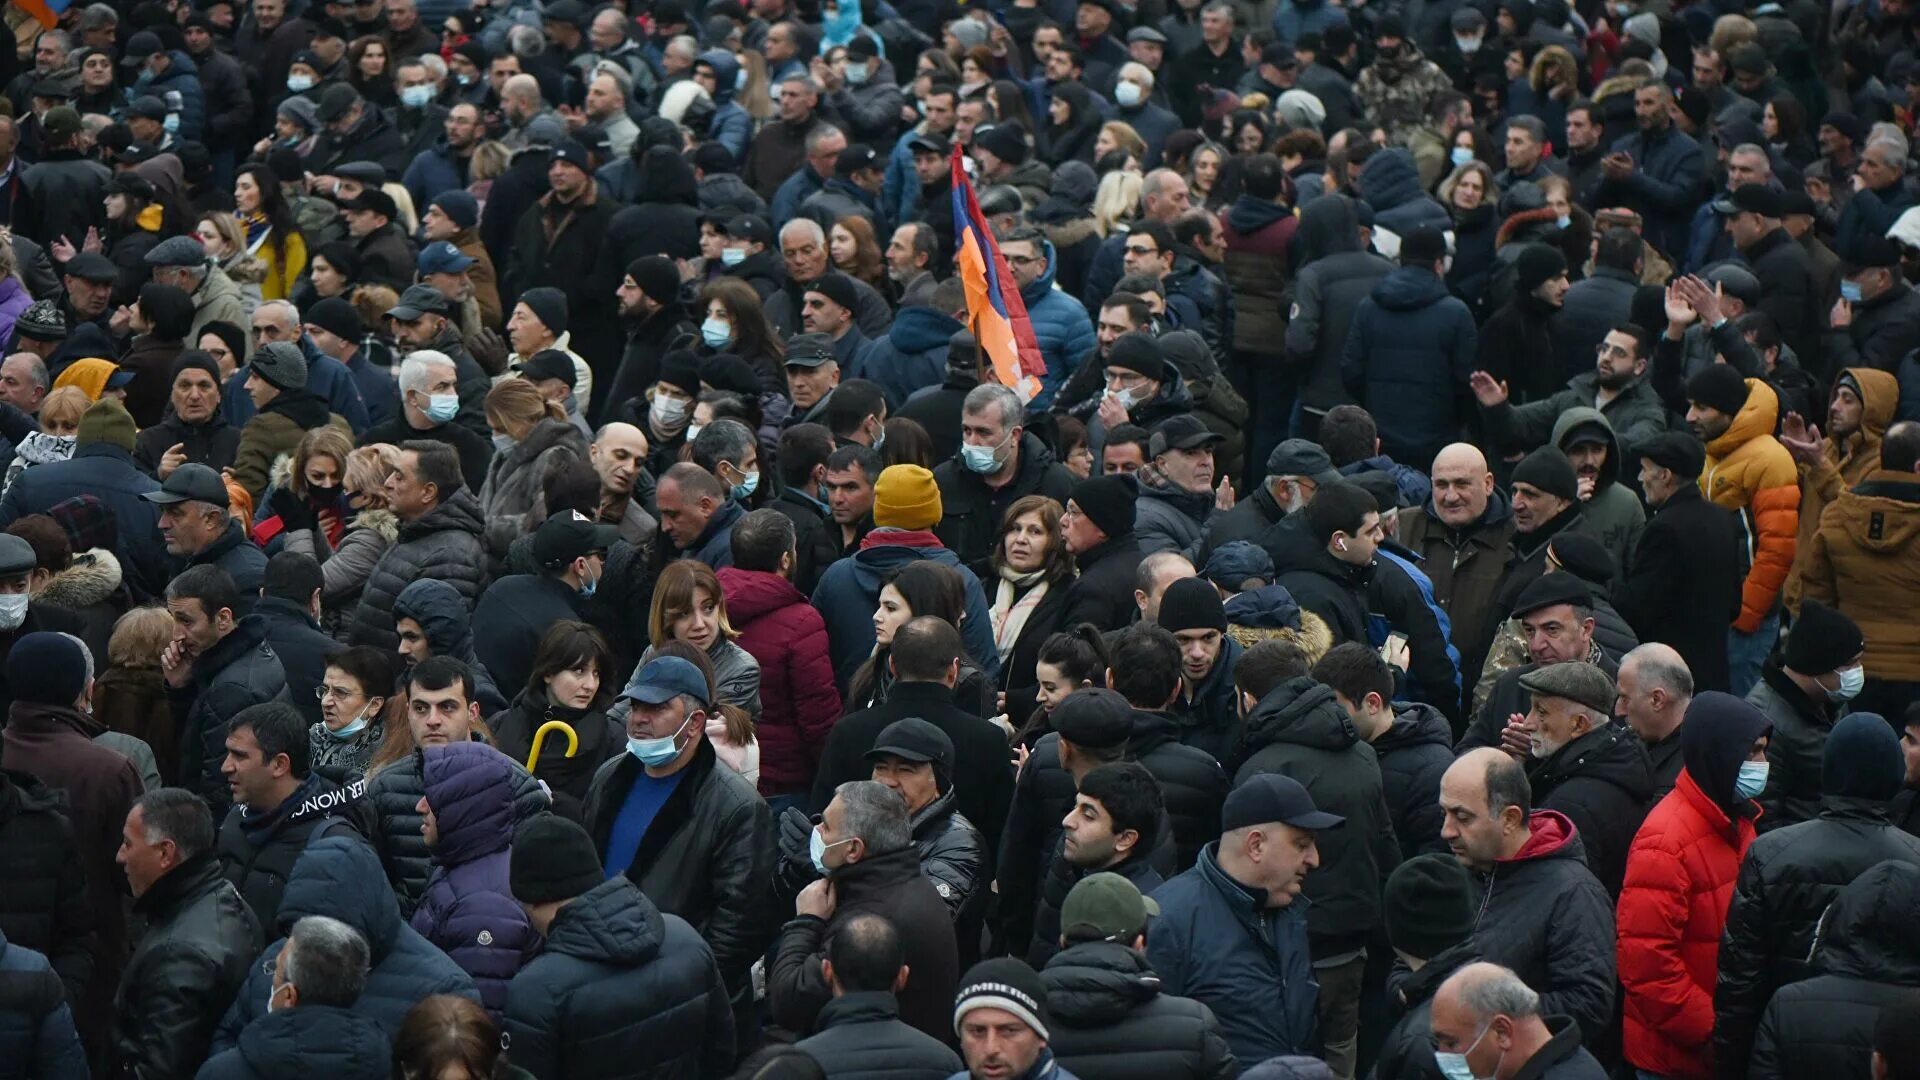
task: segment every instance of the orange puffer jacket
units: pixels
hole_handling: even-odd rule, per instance
[[[1617,970],[1623,989],[1623,1054],[1635,1068],[1679,1080],[1712,1080],[1711,1052],[1719,946],[1742,859],[1755,837],[1755,824],[1749,817],[1735,821],[1706,795],[1683,768],[1672,791],[1651,810],[1631,845],[1617,911]]]
[[[1741,514],[1753,561],[1743,585],[1741,611],[1733,627],[1751,634],[1774,608],[1795,558],[1800,498],[1797,469],[1789,452],[1772,436],[1778,420],[1778,396],[1763,380],[1748,378],[1748,398],[1727,431],[1707,444],[1705,468],[1698,481],[1703,493],[1712,503]]]
[[[1870,678],[1898,681],[1920,681],[1920,624],[1914,620],[1913,599],[1920,588],[1920,475],[1882,470],[1869,474],[1866,479],[1826,507],[1803,563],[1803,597],[1834,606],[1858,624],[1865,639],[1864,665]]]
[[[1898,402],[1899,384],[1893,374],[1870,367],[1843,368],[1840,379],[1851,378],[1860,389],[1863,407],[1859,430],[1845,439],[1828,439],[1824,454],[1814,464],[1797,464],[1802,495],[1795,563],[1782,593],[1787,608],[1798,613],[1805,562],[1824,508],[1879,469],[1880,448],[1885,429],[1892,422]]]

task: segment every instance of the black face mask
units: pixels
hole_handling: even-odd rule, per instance
[[[317,502],[327,502],[336,500],[340,494],[341,490],[340,486],[324,486],[309,484],[307,488],[310,498]]]

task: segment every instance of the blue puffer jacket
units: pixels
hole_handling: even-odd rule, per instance
[[[451,149],[444,141],[417,154],[404,173],[402,183],[417,206],[426,206],[439,195],[450,191],[465,190],[457,167],[454,163]]]
[[[426,800],[436,819],[438,838],[433,850],[434,869],[409,924],[473,977],[486,1007],[498,1022],[504,1011],[508,984],[538,948],[539,939],[518,902],[513,898],[509,882],[510,847],[514,822],[514,765],[507,757],[485,744],[469,742],[425,749],[423,754]]]
[[[753,119],[733,98],[739,64],[732,52],[724,49],[714,49],[701,54],[700,59],[714,69],[717,92],[714,97],[715,111],[709,125],[708,140],[725,146],[732,155],[736,163],[743,163],[753,132]]]
[[[1444,231],[1452,228],[1452,220],[1445,208],[1427,194],[1420,181],[1418,170],[1411,153],[1405,149],[1395,148],[1376,155],[1368,161],[1359,183],[1362,196],[1375,213],[1375,225],[1403,237],[1415,228],[1427,226]]]
[[[1196,865],[1163,885],[1152,894],[1162,912],[1148,927],[1146,957],[1160,978],[1162,994],[1191,998],[1214,1009],[1223,1036],[1240,1062],[1258,1062],[1286,1054],[1318,1055],[1320,1045],[1317,1024],[1318,986],[1314,978],[1307,937],[1306,898],[1297,896],[1284,908],[1267,907],[1265,892],[1243,888],[1217,865],[1218,842],[1204,848]]]
[[[1426,267],[1400,267],[1379,282],[1355,310],[1341,362],[1341,374],[1346,387],[1373,415],[1381,433],[1382,451],[1397,460],[1428,461],[1438,449],[1457,438],[1470,375],[1476,366],[1477,330],[1466,304],[1450,295],[1444,281]]]
[[[497,688],[490,673],[474,652],[470,609],[468,603],[451,585],[439,580],[426,579],[413,582],[400,592],[393,605],[395,619],[408,618],[419,624],[426,634],[432,655],[458,659],[467,665],[474,679],[475,695],[484,717],[504,710],[509,704]]]
[[[540,1080],[582,1077],[646,1076],[666,1079],[729,1076],[735,1052],[733,1015],[728,995],[709,947],[684,919],[663,913],[623,874],[597,885],[563,908],[551,924],[543,951],[514,979],[509,991],[505,1029],[513,1050],[513,1063]]]
[[[887,397],[890,410],[898,408],[918,389],[940,385],[944,378],[949,339],[964,327],[952,316],[929,307],[914,306],[901,309],[887,335],[869,343],[856,359],[851,377],[868,379],[880,385]]]
[[[211,1049],[215,1054],[237,1045],[242,1032],[263,1017],[277,955],[285,943],[284,932],[302,917],[319,914],[335,918],[358,930],[369,943],[371,967],[365,987],[352,1012],[375,1021],[390,1038],[397,1033],[408,1011],[422,999],[437,994],[453,994],[478,1002],[480,998],[471,976],[404,922],[393,892],[373,850],[356,837],[326,837],[314,842],[293,868],[278,913],[280,937],[265,948],[214,1034]]]
[[[158,97],[166,104],[169,112],[179,115],[178,127],[173,133],[177,142],[204,142],[206,126],[206,103],[197,66],[184,51],[173,50],[169,52],[170,65],[168,71],[157,77],[145,69],[135,82],[131,92],[133,98],[148,95]]]
[[[9,942],[0,933],[0,1080],[85,1080],[89,1075],[85,1054],[76,1033],[62,983],[43,954]]]
[[[1055,394],[1066,382],[1081,361],[1096,348],[1097,342],[1092,322],[1081,301],[1054,287],[1057,259],[1053,243],[1042,240],[1047,265],[1043,274],[1020,290],[1047,370],[1040,393],[1028,404],[1030,410],[1043,411],[1050,406]]]
[[[860,551],[827,567],[811,599],[822,615],[828,631],[830,656],[838,683],[843,693],[854,672],[872,653],[875,642],[873,617],[882,585],[894,570],[911,562],[927,559],[955,569],[964,578],[966,603],[961,632],[966,650],[990,680],[998,680],[998,652],[992,638],[990,610],[980,583],[953,552],[941,546],[912,546],[887,542],[889,530],[875,530]],[[930,533],[897,533],[893,535],[932,538]]]
[[[197,1072],[196,1080],[285,1080],[290,1077],[324,1077],[328,1080],[386,1080],[393,1070],[389,1037],[377,1022],[347,1009],[316,1005],[302,1005],[268,1014],[242,1032],[237,1046],[213,1055]]]

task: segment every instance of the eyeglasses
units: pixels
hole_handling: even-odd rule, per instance
[[[315,688],[315,696],[317,700],[324,702],[331,698],[337,700],[348,700],[362,696],[358,691],[347,687],[322,684]]]
[[[1010,264],[1024,266],[1044,262],[1044,257],[1033,255],[1006,255],[1007,260]]]
[[[1127,253],[1139,256],[1150,256],[1158,254],[1157,247],[1144,247],[1131,245],[1127,245],[1125,249]]]
[[[1596,355],[1620,358],[1628,358],[1631,354],[1631,350],[1603,341],[1596,345]]]

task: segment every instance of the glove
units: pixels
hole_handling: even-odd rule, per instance
[[[311,530],[317,528],[317,515],[304,499],[284,487],[276,487],[268,496],[268,507],[272,514],[279,517],[286,530]]]
[[[809,816],[797,808],[790,807],[782,815],[779,822],[779,845],[782,858],[776,869],[777,887],[782,899],[790,902],[804,887],[819,876],[812,864],[810,838],[814,826]]]

